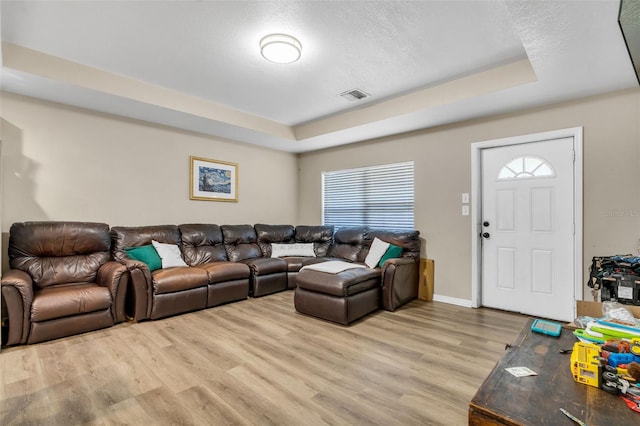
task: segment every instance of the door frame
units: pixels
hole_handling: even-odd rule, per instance
[[[583,300],[583,286],[582,282],[583,264],[583,153],[582,149],[583,141],[583,127],[570,128],[519,136],[477,142],[471,144],[471,236],[472,258],[472,307],[477,308],[482,306],[482,256],[480,232],[481,232],[482,186],[481,152],[484,149],[572,137],[574,154],[573,177],[574,209],[574,236],[573,240],[574,252],[574,298],[573,309],[575,317],[576,304],[575,300]]]

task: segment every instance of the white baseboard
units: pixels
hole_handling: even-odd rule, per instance
[[[451,297],[442,295],[434,294],[433,296],[433,300],[439,302],[441,302],[451,304],[459,306],[471,308],[472,306],[472,302],[471,300],[456,298]]]

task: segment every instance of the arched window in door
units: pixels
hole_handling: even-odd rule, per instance
[[[509,161],[508,163],[501,168],[498,174],[497,180],[508,180],[523,179],[540,178],[555,177],[555,173],[551,165],[542,158],[530,156],[522,156]]]

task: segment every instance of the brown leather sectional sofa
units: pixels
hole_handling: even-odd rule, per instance
[[[302,266],[333,260],[363,263],[375,236],[403,248],[400,258],[388,260],[372,274],[367,284],[376,290],[375,296],[369,297],[366,309],[359,309],[357,300],[350,303],[357,308],[337,321],[347,324],[355,319],[353,312],[369,311],[382,307],[390,311],[417,297],[420,242],[418,231],[395,231],[373,230],[365,227],[334,229],[330,226],[240,225],[192,224],[132,227],[109,227],[105,224],[69,222],[28,222],[13,224],[10,233],[9,257],[11,269],[2,276],[2,294],[8,315],[9,329],[7,344],[33,343],[110,326],[126,319],[125,313],[136,321],[156,319],[253,297],[258,297],[297,287],[296,278]],[[147,264],[129,257],[125,249],[149,245],[152,241],[178,246],[187,267],[170,267],[150,271]],[[312,243],[315,256],[270,257],[275,244]],[[305,303],[314,306],[314,293]],[[333,320],[329,313],[320,317]],[[327,309],[334,309],[335,304],[329,304]],[[343,291],[353,292],[354,287]]]

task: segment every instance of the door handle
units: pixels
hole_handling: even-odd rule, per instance
[[[486,232],[485,232],[481,234],[482,237],[486,239],[490,238],[490,234]]]

